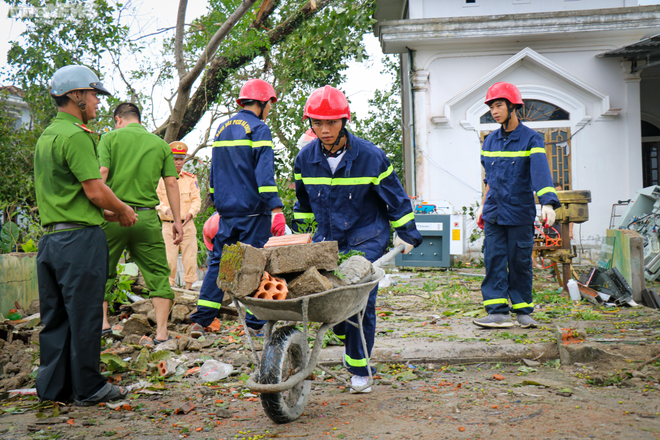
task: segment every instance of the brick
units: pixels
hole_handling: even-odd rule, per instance
[[[178,364],[177,362],[171,359],[165,359],[158,364],[158,368],[160,376],[168,377],[175,375]]]
[[[260,286],[262,277],[266,264],[265,256],[262,251],[251,246],[240,242],[230,246],[225,245],[219,267],[218,286],[222,289],[231,292],[236,298],[242,298],[253,294]]]
[[[338,245],[336,241],[323,242],[290,246],[274,247],[263,251],[268,261],[265,270],[274,275],[304,272],[313,266],[318,270],[333,270],[337,268],[338,250]]]
[[[264,299],[283,300],[287,298],[288,288],[285,280],[274,277],[265,271],[262,277],[261,283],[257,291],[254,296],[255,298]]]
[[[322,275],[319,272],[315,267],[311,267],[301,275],[289,283],[289,294],[288,298],[291,299],[309,295],[333,289],[332,283]]]
[[[339,278],[346,282],[349,285],[357,284],[366,278],[371,276],[373,272],[372,264],[365,258],[356,254],[344,261],[335,272]]]
[[[175,410],[175,414],[187,414],[196,408],[196,407],[192,402],[188,401]]]
[[[264,246],[264,248],[295,245],[302,244],[307,244],[312,243],[312,238],[311,234],[289,234],[291,235],[277,236],[272,236]]]

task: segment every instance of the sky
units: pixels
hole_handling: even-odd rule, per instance
[[[390,78],[380,74],[383,56],[378,40],[371,34],[365,37],[364,43],[369,56],[368,60],[362,63],[352,63],[346,73],[347,81],[340,86],[345,92],[351,102],[351,110],[355,112],[358,118],[366,117],[368,112],[368,101],[377,89],[382,89],[388,86]],[[136,19],[131,22],[131,33],[143,35],[165,28],[174,26],[176,21],[176,11],[178,7],[179,0],[165,0],[151,1],[133,0],[129,3],[136,8]],[[6,65],[6,54],[10,47],[9,42],[16,39],[25,28],[22,23],[7,17],[9,8],[4,2],[0,2],[0,69]],[[188,1],[186,17],[187,23],[204,14],[208,3],[206,0]],[[209,117],[199,122],[197,128],[182,140],[195,145],[202,140],[204,131],[208,125]],[[166,115],[168,107],[166,100],[162,99],[154,105],[158,113]],[[159,47],[160,36],[156,36],[153,41],[154,51]],[[109,84],[106,78],[105,84],[113,91],[113,84]],[[171,36],[173,31],[161,35]],[[368,77],[368,81],[363,80]],[[215,123],[219,125],[220,121]]]

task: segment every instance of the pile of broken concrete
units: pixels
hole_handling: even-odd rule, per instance
[[[343,286],[357,284],[371,279],[373,272],[371,262],[359,255],[352,256],[338,266],[339,253],[337,241],[324,242],[277,246],[258,249],[240,242],[223,248],[223,254],[220,264],[218,283],[219,287],[239,299],[250,296],[267,299],[294,299],[326,291]],[[286,295],[281,293],[287,289]]]

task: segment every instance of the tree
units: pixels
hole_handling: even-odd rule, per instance
[[[143,120],[168,141],[181,139],[197,125],[204,114],[211,112],[213,121],[237,111],[234,100],[242,83],[250,77],[260,77],[274,83],[279,99],[268,121],[279,144],[277,169],[284,189],[296,151],[295,142],[304,129],[301,119],[305,99],[314,88],[327,84],[339,85],[343,78],[341,73],[350,60],[365,57],[361,39],[373,23],[374,0],[250,0],[210,0],[208,14],[190,23],[185,23],[186,0],[180,0],[174,36],[166,39],[159,57],[146,56],[143,36],[130,39],[129,28],[124,18],[131,13],[131,5],[107,0],[71,0],[54,3],[44,0],[30,0],[36,13],[24,15],[21,0],[5,0],[17,18],[27,24],[27,30],[14,42],[8,56],[9,66],[8,77],[26,92],[26,100],[33,109],[43,109],[36,117],[34,140],[57,111],[48,95],[48,83],[55,70],[67,64],[83,64],[95,70],[102,78],[117,77],[127,88],[106,101],[98,119],[89,126],[99,132],[111,124],[110,109],[125,97],[143,108]],[[153,102],[163,98],[170,104],[170,112],[163,118],[155,113]],[[209,126],[204,138],[195,151],[208,146],[213,137]],[[139,59],[138,67],[126,64],[129,59]],[[161,97],[154,93],[157,86],[163,91]]]
[[[393,56],[384,58],[384,68],[382,73],[390,75],[392,79],[391,86],[385,91],[377,90],[373,98],[369,100],[370,110],[367,118],[355,121],[355,133],[359,136],[372,142],[384,150],[394,169],[402,182],[404,182],[402,144],[402,121],[400,97],[401,88],[399,63],[397,58]]]

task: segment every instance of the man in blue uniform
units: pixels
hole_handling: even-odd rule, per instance
[[[285,220],[274,177],[274,161],[273,144],[270,129],[264,122],[271,108],[271,104],[277,101],[275,91],[269,83],[259,79],[251,79],[243,85],[237,102],[243,109],[219,126],[214,140],[210,176],[210,195],[220,216],[217,232],[213,241],[213,248],[208,261],[208,270],[204,278],[196,311],[191,317],[192,324],[187,332],[195,338],[204,334],[204,327],[209,326],[218,313],[224,294],[216,283],[223,246],[241,242],[259,248],[263,247],[272,235],[283,235],[285,231]],[[248,313],[246,318],[248,327],[257,332],[265,323]]]
[[[304,112],[304,119],[310,118],[312,128],[318,138],[313,140],[303,147],[296,158],[294,167],[297,201],[294,207],[294,230],[315,219],[317,226],[314,242],[337,240],[340,252],[354,250],[363,252],[368,260],[373,262],[383,255],[390,240],[390,223],[398,233],[394,245],[405,244],[404,253],[408,253],[422,242],[422,238],[416,227],[410,201],[384,152],[373,144],[348,132],[345,127],[350,118],[348,101],[342,92],[329,85],[314,91],[307,100]],[[370,293],[363,321],[363,326],[368,352],[364,352],[359,330],[349,323],[343,322],[334,327],[334,332],[345,344],[344,363],[353,375],[351,392],[369,392],[367,361],[374,343],[376,318],[375,309],[377,286]],[[355,315],[349,319],[356,323],[359,316]]]
[[[560,206],[550,173],[543,140],[539,134],[520,123],[515,110],[524,105],[520,92],[513,84],[499,82],[489,88],[485,102],[489,107],[493,117],[502,127],[488,135],[483,144],[481,162],[485,170],[486,194],[476,216],[485,233],[484,256],[486,275],[482,284],[482,295],[488,316],[473,321],[476,325],[488,328],[502,328],[514,326],[509,316],[511,300],[511,310],[516,313],[519,325],[524,328],[533,327],[539,325],[530,315],[534,309],[532,294],[532,256],[535,210],[534,191],[542,206],[542,220],[548,227],[553,225],[555,218],[554,209]]]

